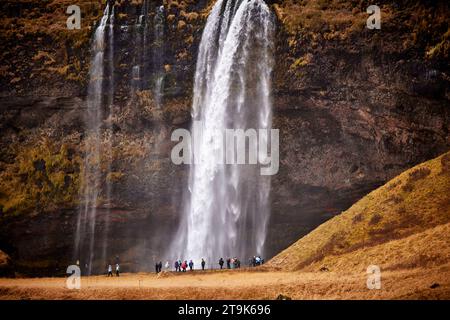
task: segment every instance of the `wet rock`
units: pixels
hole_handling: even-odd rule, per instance
[[[434,289],[439,287],[441,286],[437,283],[433,283],[430,287],[432,289]]]

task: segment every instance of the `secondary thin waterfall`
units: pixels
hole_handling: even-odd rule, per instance
[[[203,32],[198,55],[193,96],[192,117],[194,121],[201,121],[202,129],[198,139],[194,143],[196,147],[192,157],[200,160],[190,166],[189,195],[179,229],[171,248],[172,258],[193,259],[198,267],[201,258],[205,258],[210,266],[214,266],[220,257],[236,257],[245,262],[251,256],[258,254],[263,255],[267,224],[270,212],[269,200],[270,188],[270,176],[260,176],[260,165],[220,165],[221,147],[214,138],[217,132],[222,132],[226,129],[270,129],[272,120],[271,101],[270,97],[274,24],[272,14],[263,0],[218,0],[213,7]],[[195,139],[194,127],[191,132]]]
[[[132,68],[131,96],[133,96],[137,90],[141,90],[145,85],[145,76],[147,72],[146,64],[146,60],[148,36],[148,13],[149,7],[148,0],[144,0],[142,4],[141,11],[139,15],[137,16],[136,21],[134,28],[134,43],[136,50],[134,58],[134,64]]]
[[[83,272],[91,274],[94,260],[96,229],[97,209],[103,184],[102,167],[106,162],[102,158],[103,151],[102,140],[103,140],[101,128],[104,117],[104,90],[105,66],[104,66],[106,47],[105,34],[108,18],[113,24],[113,17],[114,13],[110,11],[109,1],[103,13],[103,16],[95,32],[92,43],[92,57],[90,69],[90,80],[88,88],[86,118],[85,155],[82,176],[83,195],[76,228],[74,257],[79,261],[83,268]],[[108,186],[106,186],[106,197],[110,196],[110,191]],[[110,28],[109,38],[111,42],[113,32]],[[112,97],[110,101],[106,101],[111,110]],[[110,85],[112,87],[112,70],[108,70],[111,72]],[[109,199],[102,199],[104,201],[108,203]],[[112,52],[110,51],[110,59],[112,59]],[[111,65],[108,69],[114,69]]]
[[[109,151],[109,158],[106,162],[106,171],[108,175],[112,170],[111,166],[113,142],[112,117],[114,114],[113,110],[114,102],[114,30],[115,8],[112,6],[109,18],[108,43],[108,91],[108,104],[109,118],[106,127],[107,127],[106,136],[107,140],[105,144]],[[106,261],[109,253],[108,246],[108,238],[110,218],[110,214],[112,195],[111,197],[112,189],[111,181],[106,174],[105,184],[106,186],[106,193],[105,197],[106,205],[106,213],[104,223],[102,253],[102,261]]]
[[[153,87],[153,93],[156,106],[159,108],[161,107],[164,76],[165,75],[163,62],[165,51],[165,44],[164,40],[165,34],[164,30],[165,24],[165,19],[164,6],[159,6],[156,10],[153,26],[154,28],[153,56],[153,70],[154,74]]]

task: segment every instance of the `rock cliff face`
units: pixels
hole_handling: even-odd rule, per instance
[[[444,1],[430,5],[427,1],[382,2],[382,30],[365,29],[367,3],[363,1],[270,1],[277,20],[276,61],[273,78],[274,127],[280,129],[280,172],[272,179],[272,212],[267,243],[267,256],[272,256],[324,221],[346,209],[359,198],[404,170],[448,150],[450,118],[448,53],[449,49],[448,4]],[[48,2],[28,1],[2,1],[2,76],[0,80],[0,215],[0,248],[10,256],[17,270],[24,273],[64,272],[67,265],[73,262],[74,231],[80,199],[79,194],[84,146],[84,115],[90,55],[90,38],[103,9],[103,1],[82,1],[82,30],[67,30],[65,10],[71,1],[55,0]],[[119,255],[125,268],[129,270],[147,269],[162,255],[177,224],[188,168],[173,165],[170,160],[170,133],[177,127],[189,128],[192,85],[197,49],[211,2],[205,1],[148,1],[151,18],[161,4],[165,6],[164,83],[162,107],[158,109],[148,81],[135,95],[131,94],[133,58],[142,49],[136,44],[137,22],[143,1],[116,1],[114,60],[115,73],[114,117],[105,119],[114,132],[113,149],[106,155],[111,161],[111,172],[104,171],[103,180],[112,182],[112,200],[108,202],[100,195],[97,230],[104,228],[102,213],[111,210],[112,224],[105,236],[109,239],[108,256]],[[153,75],[152,62],[148,61],[148,74]]]

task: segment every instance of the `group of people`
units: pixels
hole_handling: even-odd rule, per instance
[[[155,269],[156,273],[158,273],[162,271],[162,267],[163,267],[161,260],[160,262],[156,262],[155,265]]]
[[[227,268],[228,269],[233,269],[240,268],[241,263],[240,260],[235,257],[233,258],[227,258],[226,262]],[[220,269],[223,269],[224,261],[224,259],[220,257],[219,262]]]
[[[113,275],[113,268],[111,264],[108,264],[108,269],[107,267],[108,272],[107,275],[108,277],[112,277]],[[116,263],[115,270],[116,276],[119,277],[120,273],[120,268],[119,263]]]
[[[174,262],[174,268],[176,272],[186,272],[188,268],[192,272],[194,269],[194,264],[193,260],[183,260],[179,259]],[[232,258],[227,258],[226,261],[221,257],[218,262],[220,269],[223,269],[225,262],[227,269],[236,269],[240,268],[241,264],[240,260],[236,257]],[[255,267],[263,264],[265,260],[260,257],[262,256],[254,256],[249,259],[249,266]],[[161,261],[155,263],[155,269],[156,273],[160,273],[162,271],[163,265]],[[115,273],[118,278],[120,274],[120,266],[118,261],[118,257],[116,257]],[[110,264],[108,264],[107,271],[107,276],[112,278],[113,274],[113,266]],[[202,270],[205,270],[206,262],[202,257],[201,262],[201,266]],[[169,270],[170,266],[169,260],[165,264],[166,270]]]
[[[191,260],[188,262],[187,260],[181,261],[183,260],[179,259],[174,262],[174,267],[176,272],[186,272],[188,266],[191,272],[194,268],[194,264],[193,260]],[[206,262],[202,257],[201,262],[201,266],[202,270],[205,270]]]
[[[249,265],[254,267],[264,264],[264,259],[263,259],[259,256],[252,256],[254,257],[250,259],[249,264]]]

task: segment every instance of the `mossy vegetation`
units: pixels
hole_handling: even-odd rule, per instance
[[[373,3],[368,1],[312,0],[286,0],[272,6],[278,19],[289,34],[293,37],[299,33],[310,36],[317,35],[319,39],[342,41],[361,34],[366,29],[366,21],[369,16],[366,11],[367,7]],[[390,33],[400,31],[399,40],[403,45],[403,49],[418,48],[422,49],[422,58],[433,59],[448,59],[450,45],[448,21],[448,6],[443,2],[439,2],[433,5],[425,1],[417,1],[413,3],[380,3],[382,31]]]
[[[367,16],[365,10],[353,10],[357,7],[362,8],[362,6],[355,6],[355,3],[336,0],[288,0],[274,6],[274,10],[278,18],[289,33],[294,34],[302,30],[307,31],[324,33],[343,32],[347,33],[356,31],[365,23]]]
[[[2,2],[2,12],[0,16],[2,23],[0,39],[0,43],[8,44],[8,48],[2,49],[6,80],[17,79],[12,83],[18,89],[27,86],[30,78],[37,79],[37,75],[42,79],[53,79],[57,78],[64,81],[72,81],[82,85],[86,82],[88,71],[88,60],[86,55],[94,25],[101,14],[104,1],[98,0],[84,0],[77,3],[67,0],[32,1],[27,0],[13,1],[7,0]],[[66,12],[67,8],[74,3],[81,8],[81,29],[68,30],[66,23],[69,16]]]
[[[7,166],[0,174],[0,203],[1,215],[18,215],[24,213],[47,211],[72,205],[76,203],[79,187],[80,158],[73,151],[73,147],[65,144],[58,145],[52,142],[47,137],[43,137],[38,140],[25,146],[20,146],[15,159],[13,163]]]

